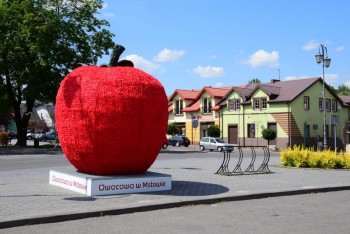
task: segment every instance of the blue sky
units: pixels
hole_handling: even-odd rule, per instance
[[[111,25],[109,30],[115,34],[114,41],[126,48],[121,57],[132,60],[137,67],[156,77],[163,85],[168,96],[176,89],[200,89],[204,86],[221,87],[246,84],[250,79],[257,78],[264,82],[268,82],[272,79],[288,80],[322,76],[322,66],[316,63],[315,56],[318,52],[321,43],[328,48],[328,55],[331,59],[331,66],[325,69],[325,77],[326,83],[337,87],[342,84],[350,85],[350,27],[350,3],[346,0],[325,1],[321,0],[198,0],[106,0],[103,8],[100,12],[100,17],[109,21]],[[99,64],[109,62],[109,55],[99,60]]]

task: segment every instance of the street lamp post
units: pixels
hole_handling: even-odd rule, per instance
[[[327,69],[330,65],[331,60],[332,59],[328,58],[327,51],[327,47],[321,44],[320,43],[319,52],[316,56],[315,54],[316,60],[316,61],[319,65],[322,61],[323,75],[323,92],[322,90],[323,98],[323,140],[323,148],[327,148],[326,126],[326,108],[325,89],[325,79],[324,70],[325,66]]]

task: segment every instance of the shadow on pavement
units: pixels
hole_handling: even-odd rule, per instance
[[[147,194],[157,194],[177,196],[204,196],[221,194],[229,191],[230,190],[226,187],[218,184],[205,183],[201,182],[185,181],[172,181],[172,189],[168,191],[149,193]]]

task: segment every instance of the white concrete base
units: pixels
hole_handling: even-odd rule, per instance
[[[172,179],[170,175],[152,172],[148,172],[138,175],[116,176],[99,176],[81,173],[78,172],[73,169],[68,169],[63,171],[50,170],[49,184],[57,186],[90,196],[123,194],[128,193],[137,193],[158,191],[171,190],[171,185]]]
[[[346,144],[346,152],[350,152],[350,144]]]

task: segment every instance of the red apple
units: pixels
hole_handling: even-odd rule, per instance
[[[162,146],[166,132],[168,119],[167,106],[167,96],[161,83],[150,75],[136,68],[130,67],[109,67],[83,66],[72,71],[61,83],[56,99],[56,126],[63,151],[69,161],[81,172],[99,175],[139,174],[146,172],[155,160]]]

